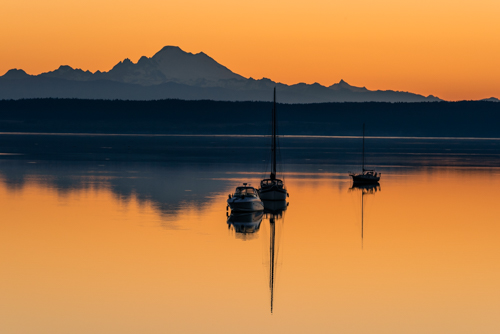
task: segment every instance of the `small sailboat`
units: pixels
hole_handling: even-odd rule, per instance
[[[256,189],[247,183],[243,183],[243,186],[238,186],[236,189],[234,194],[227,196],[229,197],[227,201],[228,205],[231,209],[231,211],[238,212],[243,212],[264,211],[264,205]]]
[[[353,181],[353,184],[376,184],[380,181],[381,173],[378,173],[373,170],[365,169],[365,124],[363,124],[363,128],[362,163],[362,172],[358,174],[354,173],[349,173],[349,176],[351,176]]]
[[[274,94],[272,114],[272,146],[271,169],[270,178],[262,180],[260,185],[259,194],[262,200],[273,201],[275,200],[280,201],[286,200],[288,194],[284,184],[283,180],[276,178],[277,170],[277,133],[276,110],[276,88],[274,88]]]

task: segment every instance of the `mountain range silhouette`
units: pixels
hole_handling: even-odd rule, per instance
[[[247,78],[233,72],[202,52],[195,54],[186,52],[175,46],[165,46],[151,58],[144,56],[135,63],[128,59],[119,62],[108,72],[90,72],[64,65],[55,70],[37,75],[30,75],[20,69],[12,69],[0,77],[0,99],[43,98],[66,98],[144,100],[169,99],[235,101],[269,101],[272,89],[276,87],[280,103],[358,102],[423,102],[442,101],[431,95],[427,97],[409,92],[373,90],[352,86],[343,80],[328,87],[316,83],[312,84],[301,83],[292,85],[278,83],[266,78],[259,79]]]

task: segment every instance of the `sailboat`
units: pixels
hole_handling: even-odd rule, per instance
[[[276,141],[277,133],[276,110],[276,88],[274,88],[274,96],[272,114],[272,146],[271,169],[270,178],[262,180],[260,186],[259,193],[261,200],[274,200],[281,201],[286,200],[288,194],[283,181],[276,178],[277,162],[276,163],[277,151],[277,139]]]
[[[373,170],[365,169],[365,124],[363,124],[363,128],[362,163],[362,172],[358,174],[354,173],[350,173],[348,174],[352,177],[353,183],[354,184],[376,184],[380,181],[381,173],[378,173]]]

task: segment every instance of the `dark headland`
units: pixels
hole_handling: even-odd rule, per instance
[[[154,134],[248,134],[269,135],[271,102],[229,102],[202,100],[196,101],[174,100],[136,101],[72,99],[23,99],[19,100],[0,100],[0,132],[108,133],[125,134],[135,133]],[[370,136],[463,137],[496,138],[500,136],[500,103],[484,101],[464,101],[458,102],[386,103],[381,102],[349,103],[278,104],[279,133],[283,135],[316,135],[329,136],[360,135],[362,122],[367,124]]]

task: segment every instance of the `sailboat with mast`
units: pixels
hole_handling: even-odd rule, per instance
[[[270,178],[262,180],[260,186],[259,192],[260,198],[264,201],[276,201],[274,200],[281,201],[286,200],[288,193],[285,187],[283,180],[276,178],[277,172],[277,132],[276,109],[276,88],[274,88],[274,95],[272,113],[272,140],[271,169]]]
[[[352,178],[354,184],[376,184],[380,181],[381,173],[377,173],[372,169],[365,169],[365,124],[363,124],[363,133],[362,156],[362,172],[357,174],[355,173],[348,173]]]

